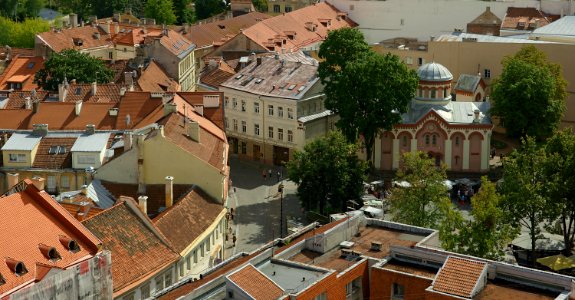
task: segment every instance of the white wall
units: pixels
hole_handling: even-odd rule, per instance
[[[438,36],[442,34],[450,33],[456,28],[465,29],[467,24],[484,12],[486,7],[490,6],[493,13],[503,20],[507,7],[539,7],[539,1],[531,0],[514,0],[491,2],[472,0],[397,0],[375,1],[327,0],[341,11],[347,12],[349,17],[359,24],[359,28],[364,34],[368,43],[372,44],[387,39],[397,37],[412,37],[424,40],[428,40],[432,36]],[[569,14],[569,2],[565,0],[541,0],[541,7],[545,12],[557,14]]]

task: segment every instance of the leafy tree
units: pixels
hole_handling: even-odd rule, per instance
[[[398,180],[407,181],[412,186],[407,188],[403,187],[397,187],[393,189],[390,199],[392,219],[398,222],[424,227],[437,228],[444,222],[450,223],[453,227],[453,220],[458,219],[457,215],[449,198],[447,189],[444,183],[446,177],[445,166],[436,167],[434,160],[429,158],[424,152],[419,151],[414,153],[408,152],[403,154],[403,165],[398,171],[397,176]]]
[[[266,0],[252,0],[252,3],[257,11],[262,12],[267,12],[268,10],[268,1]]]
[[[68,80],[75,79],[79,83],[90,83],[96,81],[100,83],[109,83],[113,78],[113,71],[105,66],[103,61],[72,49],[68,49],[60,52],[52,54],[44,63],[44,67],[35,74],[35,79],[44,90],[57,90],[59,85],[66,77]]]
[[[558,218],[560,222],[561,229],[566,247],[566,255],[571,255],[574,240],[575,230],[575,136],[570,128],[556,133],[546,141],[546,150],[548,158],[548,167],[546,168],[549,172],[547,176],[548,180],[547,190],[550,194],[551,201],[549,203],[552,208],[549,221],[553,222]]]
[[[27,19],[22,22],[15,22],[9,19],[2,17],[0,17],[0,34],[0,45],[8,45],[14,47],[33,48],[36,34],[50,30],[49,29],[49,23],[38,18],[36,19]]]
[[[26,18],[37,18],[40,9],[44,7],[44,0],[0,0],[0,15],[12,18],[15,20],[22,20]]]
[[[172,0],[147,0],[145,8],[145,13],[146,17],[155,19],[158,24],[164,24],[169,25],[175,23],[177,19],[174,10],[174,6]]]
[[[326,95],[325,107],[340,115],[337,125],[350,142],[355,142],[361,135],[365,144],[368,161],[372,159],[375,140],[376,135],[382,130],[390,130],[393,126],[401,121],[401,113],[407,112],[409,102],[415,94],[418,82],[415,71],[408,69],[397,56],[389,54],[382,56],[371,51],[360,32],[356,29],[346,28],[329,32],[328,38],[320,46],[319,57],[325,60],[320,63],[318,71],[320,79],[325,86],[324,90]]]
[[[492,115],[500,118],[501,125],[506,128],[508,135],[517,137],[527,135],[535,137],[540,140],[551,135],[558,126],[565,108],[566,82],[562,75],[561,66],[548,61],[546,55],[533,46],[526,46],[513,56],[503,59],[503,71],[500,77],[494,81],[492,94],[493,106],[491,110]]]
[[[458,219],[459,223],[456,227],[457,231],[442,232],[441,237],[443,247],[447,250],[469,255],[496,260],[500,259],[504,254],[503,250],[506,246],[518,233],[518,229],[511,226],[499,205],[501,197],[497,194],[495,185],[484,176],[482,180],[480,191],[472,197],[471,201],[472,207],[471,215],[472,219],[468,220]]]
[[[187,23],[190,24],[194,22],[195,20],[195,16],[194,12],[191,7],[192,0],[173,0],[175,11],[175,12],[177,19],[176,23],[181,24]]]
[[[224,0],[195,0],[195,7],[196,19],[199,20],[205,19],[218,14],[223,13],[227,6],[227,4]]]
[[[298,184],[297,194],[306,210],[312,210],[319,209],[320,214],[324,214],[326,210],[345,211],[347,200],[359,199],[363,188],[363,182],[365,178],[366,164],[356,156],[357,146],[346,141],[342,134],[336,131],[325,137],[317,139],[305,146],[303,151],[296,151],[293,159],[287,164],[288,178]]]
[[[531,240],[531,255],[532,263],[535,264],[535,243],[540,233],[540,224],[545,221],[548,212],[550,208],[550,201],[547,190],[548,186],[548,179],[546,169],[547,160],[545,149],[537,145],[535,139],[531,137],[523,139],[521,148],[515,150],[504,160],[503,167],[503,181],[501,185],[502,202],[501,202],[504,212],[512,223],[517,226],[523,226],[528,229]]]

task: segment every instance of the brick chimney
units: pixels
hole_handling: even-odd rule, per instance
[[[171,207],[173,204],[173,179],[175,179],[171,176],[167,176],[166,178],[165,176],[165,205],[166,209]]]
[[[94,124],[87,124],[86,127],[85,133],[86,135],[90,135],[95,134],[95,131],[96,129]]]
[[[97,92],[97,82],[95,82],[97,81],[93,82],[91,86],[91,90],[92,96],[95,96]]]
[[[34,185],[37,189],[41,191],[45,189],[45,179],[39,176],[34,176],[32,179],[32,181]]]
[[[75,115],[78,116],[80,115],[81,110],[83,102],[82,100],[79,100],[75,102]]]
[[[188,136],[193,140],[199,143],[201,142],[200,139],[200,127],[198,122],[197,122],[191,121],[193,122],[186,123],[187,128],[186,128]]]
[[[139,208],[143,214],[147,215],[147,202],[148,196],[139,196],[138,199],[138,204]]]
[[[132,147],[133,137],[132,132],[125,132],[123,136],[124,142],[124,151],[127,151],[131,149]]]
[[[16,185],[19,181],[19,173],[8,173],[7,176],[7,182],[8,188],[10,188]]]

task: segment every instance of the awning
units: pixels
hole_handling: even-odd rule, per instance
[[[537,259],[537,262],[553,270],[557,271],[565,269],[575,268],[575,261],[569,257],[565,257],[564,255],[560,254],[559,255],[555,255],[547,257]]]
[[[11,76],[7,81],[8,82],[21,83],[26,81],[30,76],[31,75],[13,75],[15,76]]]

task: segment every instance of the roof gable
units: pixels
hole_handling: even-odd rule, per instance
[[[21,91],[30,91],[33,89],[38,89],[38,85],[34,81],[34,76],[44,65],[44,59],[41,57],[37,57],[15,56],[11,61],[2,74],[0,78],[0,90],[7,90],[11,88],[10,83],[22,83]]]
[[[227,276],[228,279],[240,288],[254,299],[270,300],[277,299],[284,293],[283,289],[276,284],[270,279],[252,265],[249,264],[230,275]]]
[[[111,35],[107,33],[99,27],[85,26],[81,27],[76,27],[67,29],[55,30],[41,33],[36,36],[55,52],[60,52],[65,49],[72,49],[81,50],[112,47]]]
[[[482,284],[485,285],[486,278],[487,263],[473,260],[449,256],[442,267],[437,274],[432,286],[433,291],[441,292],[463,297],[470,298],[476,295],[479,291],[478,287]]]

